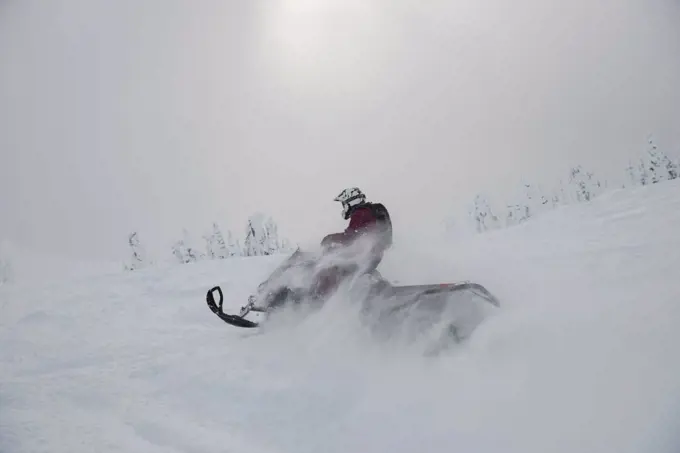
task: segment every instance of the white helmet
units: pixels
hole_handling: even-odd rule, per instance
[[[349,218],[352,207],[362,204],[366,202],[366,196],[360,189],[356,187],[351,187],[353,188],[348,188],[342,191],[339,195],[334,198],[334,201],[338,201],[342,203],[342,215],[345,220]]]

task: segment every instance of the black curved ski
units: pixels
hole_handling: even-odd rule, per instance
[[[206,299],[208,307],[210,308],[212,312],[225,322],[236,327],[249,328],[254,328],[259,326],[259,323],[248,320],[243,317],[249,310],[243,315],[232,315],[223,312],[222,308],[224,299],[222,289],[218,286],[216,286],[207,292]],[[219,299],[216,303],[213,293],[217,292],[219,296]]]

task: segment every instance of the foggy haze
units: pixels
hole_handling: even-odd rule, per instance
[[[345,187],[358,185],[372,198],[388,205],[400,239],[429,226],[437,231],[443,218],[454,215],[480,191],[501,196],[524,180],[553,186],[573,165],[582,164],[602,178],[622,178],[627,161],[644,151],[649,133],[663,150],[677,157],[680,147],[680,3],[672,0],[610,0],[432,1],[300,0],[223,2],[52,0],[48,2],[5,0],[0,6],[0,239],[53,253],[96,259],[124,259],[127,234],[136,229],[149,248],[161,256],[185,228],[197,239],[214,221],[242,236],[248,216],[259,210],[275,218],[283,235],[297,242],[316,242],[326,233],[344,228],[339,205],[331,200]]]

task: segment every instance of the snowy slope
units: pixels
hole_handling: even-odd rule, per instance
[[[340,305],[324,310],[291,330],[277,330],[265,336],[228,327],[208,311],[203,299],[206,289],[220,283],[235,308],[282,258],[243,258],[41,284],[0,286],[0,452],[508,452],[676,452],[680,447],[680,196],[680,181],[605,195],[590,203],[557,210],[518,227],[443,244],[398,244],[382,266],[384,277],[404,283],[467,279],[478,280],[498,295],[504,307],[481,327],[468,344],[439,357],[423,357],[418,349],[404,349],[371,343]]]

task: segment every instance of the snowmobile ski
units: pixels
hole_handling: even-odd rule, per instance
[[[207,292],[206,299],[208,307],[210,308],[212,312],[225,322],[233,326],[245,328],[254,328],[259,326],[259,323],[245,319],[244,316],[248,314],[251,311],[264,311],[264,309],[259,309],[252,306],[250,301],[246,306],[242,307],[240,315],[227,314],[222,310],[224,297],[220,286],[216,286]],[[219,298],[216,302],[214,295],[216,291]]]

